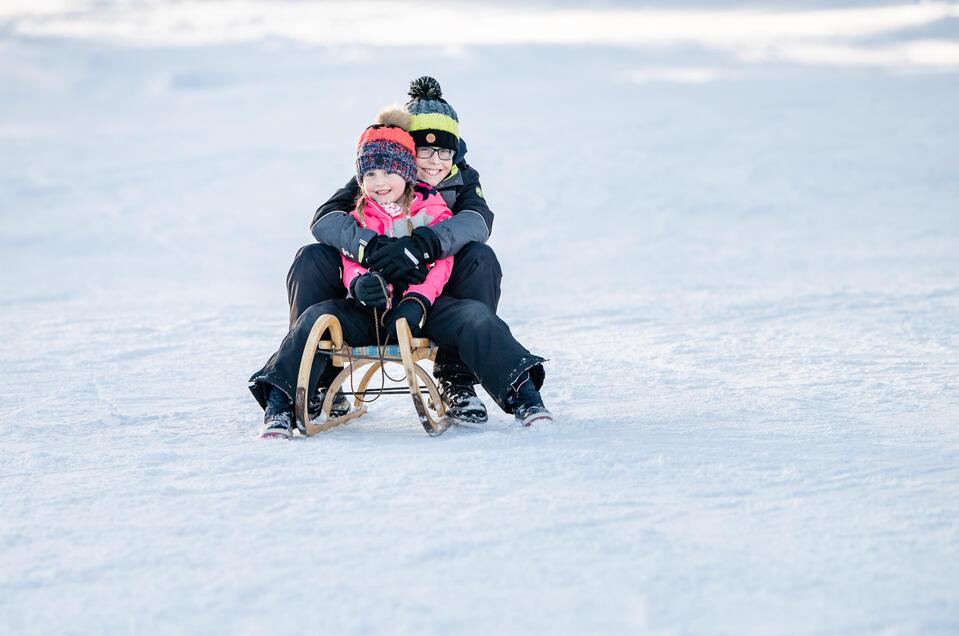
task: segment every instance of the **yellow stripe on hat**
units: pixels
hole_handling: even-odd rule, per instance
[[[415,114],[411,116],[410,132],[428,129],[439,130],[448,132],[459,138],[459,126],[457,121],[447,115],[439,113],[427,113],[423,114]]]

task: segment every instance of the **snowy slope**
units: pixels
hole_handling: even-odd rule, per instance
[[[419,47],[323,40],[322,20],[363,21],[370,4],[330,18],[328,5],[264,4],[51,2],[3,4],[0,20],[0,358],[8,383],[0,418],[0,627],[2,633],[343,633],[953,634],[959,631],[959,183],[959,9],[955,3],[855,4],[838,18],[826,1],[770,9],[731,43],[693,28],[705,18],[725,33],[759,3],[686,3],[688,15],[645,2],[642,16],[625,3],[588,3],[591,34],[617,19],[635,43],[569,42],[559,25],[539,44],[522,35],[449,47],[447,28]],[[361,421],[312,439],[270,444],[254,438],[261,414],[244,383],[286,333],[284,277],[316,205],[351,175],[354,140],[380,105],[402,99],[409,80],[426,72],[438,77],[457,112],[496,219],[491,241],[506,271],[501,312],[522,342],[549,360],[544,397],[561,420],[550,429],[520,430],[492,404],[490,425],[427,438],[402,397],[383,398]],[[528,3],[523,10],[548,25],[548,3]],[[671,34],[651,41],[642,27],[650,20]]]

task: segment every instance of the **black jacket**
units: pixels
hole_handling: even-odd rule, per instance
[[[450,175],[436,187],[454,216],[430,227],[439,238],[441,252],[437,258],[453,255],[468,243],[473,241],[486,242],[492,230],[493,215],[484,198],[477,171],[462,160],[454,166]],[[361,226],[352,215],[359,187],[354,177],[348,183],[316,210],[311,223],[311,231],[318,242],[334,247],[349,258],[355,259],[361,242],[369,242],[377,233]]]

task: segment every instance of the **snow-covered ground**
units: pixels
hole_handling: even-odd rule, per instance
[[[268,2],[3,1],[0,14],[0,357],[7,396],[0,410],[0,633],[333,633],[956,634],[959,626],[959,4],[718,3],[526,3],[520,6]],[[261,416],[245,380],[270,354],[286,330],[285,274],[316,205],[350,177],[355,139],[381,104],[402,100],[410,78],[434,74],[457,111],[497,220],[491,240],[506,270],[501,312],[527,347],[550,358],[545,398],[560,420],[549,429],[520,430],[491,403],[491,424],[430,439],[418,427],[406,398],[384,397],[363,420],[315,438],[279,444],[255,439]],[[384,14],[395,28],[369,25]]]

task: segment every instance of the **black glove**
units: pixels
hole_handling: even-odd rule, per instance
[[[410,237],[402,237],[387,245],[378,248],[375,254],[368,259],[369,268],[381,272],[389,282],[402,287],[423,282],[428,271],[426,265],[435,261],[440,252],[440,242],[434,231],[425,226],[414,229]]]
[[[386,281],[379,273],[368,272],[354,278],[350,286],[350,292],[354,299],[362,305],[368,307],[380,309],[385,309],[388,305],[389,298]]]
[[[398,342],[396,331],[396,323],[401,318],[406,318],[413,336],[417,338],[421,335],[427,312],[431,305],[425,297],[416,293],[410,293],[405,295],[400,303],[384,316],[384,323],[387,333],[387,341],[391,338]]]
[[[397,238],[379,234],[371,239],[365,246],[360,264],[369,269],[369,259],[373,254],[384,247],[396,242]]]

